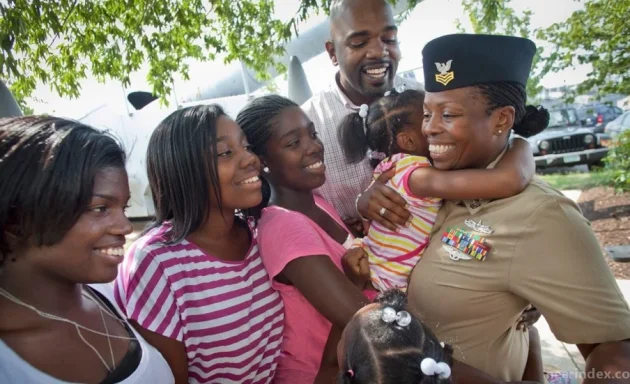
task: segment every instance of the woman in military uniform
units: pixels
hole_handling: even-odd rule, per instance
[[[558,341],[576,345],[586,360],[586,370],[593,378],[628,379],[630,368],[630,311],[607,265],[589,223],[582,215],[577,205],[541,181],[535,178],[522,193],[510,198],[488,201],[448,201],[441,208],[433,230],[430,245],[411,274],[408,292],[409,302],[441,340],[455,346],[455,358],[502,380],[513,381],[522,379],[527,359],[528,333],[517,329],[517,321],[527,306],[533,304],[545,317]],[[506,150],[510,133],[529,135],[547,127],[548,113],[543,109],[525,105],[526,97],[525,89],[536,47],[530,40],[513,37],[457,34],[439,37],[424,46],[423,55],[426,94],[424,132],[428,136],[434,166],[442,170],[492,167]],[[476,184],[484,180],[469,180]]]

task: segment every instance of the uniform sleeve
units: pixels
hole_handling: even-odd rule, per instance
[[[162,265],[156,260],[152,252],[148,253],[141,249],[133,249],[126,257],[132,258],[131,262],[126,262],[121,270],[115,283],[115,291],[117,302],[125,311],[128,318],[133,320],[146,329],[172,339],[183,341],[183,333],[181,323],[181,318],[176,299]]]
[[[553,199],[540,205],[529,218],[528,223],[516,246],[510,269],[509,283],[511,291],[528,300],[537,307],[548,322],[552,331],[558,340],[572,344],[594,344],[630,338],[630,310],[605,260],[597,240],[587,220],[582,216],[577,207],[566,201]]]
[[[282,272],[287,264],[292,261],[301,257],[317,255],[327,255],[328,252],[323,240],[314,227],[304,218],[294,212],[285,211],[275,214],[271,220],[265,222],[259,229],[259,238],[260,254],[265,268],[272,279]]]

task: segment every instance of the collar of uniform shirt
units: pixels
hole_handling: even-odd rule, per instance
[[[480,199],[475,199],[473,200],[468,200],[458,201],[457,204],[464,204],[468,209],[471,214],[475,214],[477,212],[486,204],[492,200]],[[508,148],[506,145],[506,148],[500,153],[498,157],[489,164],[485,169],[493,169],[505,154]]]

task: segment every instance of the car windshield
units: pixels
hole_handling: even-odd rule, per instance
[[[577,124],[578,120],[577,114],[575,110],[567,109],[569,110],[561,110],[549,111],[550,119],[549,123],[548,128],[564,128],[568,126],[572,126]]]
[[[548,127],[551,128],[565,127],[567,125],[568,121],[568,120],[564,114],[560,111],[550,111],[550,118]]]

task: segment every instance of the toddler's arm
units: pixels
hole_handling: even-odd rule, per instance
[[[516,195],[526,187],[533,177],[535,172],[535,164],[529,143],[523,139],[515,139],[504,156],[493,169],[470,169],[443,171],[430,167],[417,168],[409,175],[408,184],[411,193],[416,196],[435,197],[446,199],[487,199],[504,198]]]

